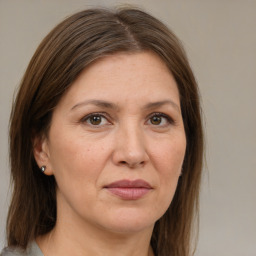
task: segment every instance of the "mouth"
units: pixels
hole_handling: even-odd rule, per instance
[[[112,194],[124,200],[137,200],[141,198],[151,191],[153,189],[151,185],[145,181],[140,179],[136,180],[122,180],[116,181],[104,187],[106,189]]]

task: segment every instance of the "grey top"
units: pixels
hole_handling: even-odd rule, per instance
[[[1,251],[0,256],[44,256],[42,252],[35,241],[31,242],[33,243],[30,243],[25,251],[19,248],[13,247],[8,247],[4,248],[2,252]]]

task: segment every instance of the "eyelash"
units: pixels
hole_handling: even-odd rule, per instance
[[[148,122],[151,118],[155,117],[159,117],[164,118],[167,120],[168,124],[174,124],[174,121],[170,116],[160,112],[155,112],[151,114],[150,114],[147,119],[148,119]],[[158,126],[159,125],[155,125],[151,124],[154,126]]]
[[[87,123],[87,119],[88,120],[92,117],[99,117],[103,118],[102,117],[108,121],[108,123],[112,123],[108,120],[110,119],[106,113],[102,112],[93,112],[95,113],[91,113],[82,118],[81,121],[83,123]],[[102,125],[95,125],[88,123],[90,125],[94,127],[97,127],[98,126],[98,128],[102,126]]]
[[[91,126],[97,128],[95,127],[99,128],[106,125],[100,125],[102,124],[97,125],[93,125],[93,124],[86,122],[92,117],[100,117],[106,119],[108,123],[107,125],[111,124],[111,122],[109,120],[110,118],[106,113],[102,112],[93,112],[95,113],[91,113],[82,118],[81,121],[82,123],[86,123]],[[151,114],[147,117],[147,122],[148,122],[154,117],[158,117],[165,118],[169,125],[170,124],[174,124],[174,121],[170,116],[160,112],[155,112]],[[151,125],[155,126],[155,127],[159,126],[160,127],[164,127],[167,125],[155,125],[151,123]]]

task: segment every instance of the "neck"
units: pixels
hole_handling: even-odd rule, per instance
[[[55,228],[50,232],[44,236],[38,238],[37,242],[42,251],[45,256],[60,256],[70,255],[85,256],[89,255],[106,256],[146,256],[154,256],[153,251],[150,245],[150,241],[153,229],[153,227],[149,227],[148,229],[132,233],[118,233],[107,231],[103,229],[94,227],[80,223],[57,221]]]

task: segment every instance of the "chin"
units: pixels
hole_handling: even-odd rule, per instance
[[[105,215],[104,222],[102,225],[105,229],[110,231],[114,233],[125,234],[140,232],[144,230],[152,229],[153,230],[154,225],[158,218],[155,216],[151,216],[150,214],[143,212],[145,213],[138,212],[138,210],[127,210],[123,213],[122,211],[117,214],[112,215],[107,218]],[[159,218],[161,217],[160,215]]]

